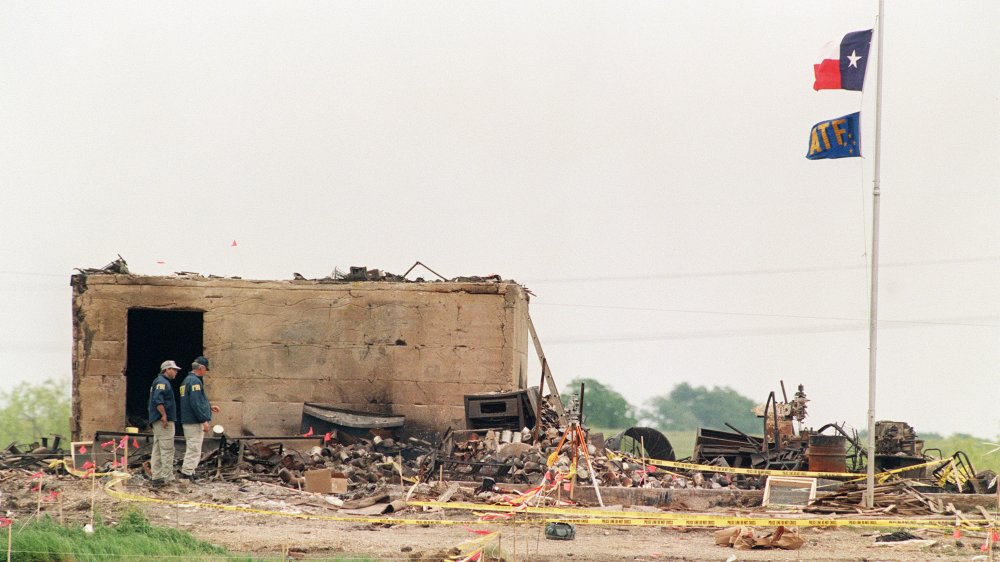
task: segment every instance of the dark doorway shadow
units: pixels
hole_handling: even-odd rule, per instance
[[[127,334],[126,389],[126,415],[130,425],[142,428],[148,427],[147,410],[150,387],[158,373],[160,364],[166,360],[174,360],[181,368],[173,384],[175,397],[179,401],[179,386],[189,369],[194,358],[203,354],[204,311],[170,311],[146,309],[130,309],[128,313]],[[176,424],[178,434],[182,433],[180,424]]]

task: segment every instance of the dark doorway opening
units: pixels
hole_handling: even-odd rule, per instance
[[[126,400],[126,414],[130,425],[142,428],[148,427],[147,410],[150,387],[158,373],[160,364],[166,360],[174,360],[182,369],[173,383],[175,398],[179,401],[179,386],[186,375],[194,358],[203,354],[203,311],[172,311],[141,309],[129,309],[127,321]],[[182,430],[177,423],[178,434]]]

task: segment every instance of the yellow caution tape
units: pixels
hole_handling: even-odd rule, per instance
[[[965,529],[979,529],[988,527],[986,520],[967,520],[957,527],[953,522],[942,520],[918,519],[806,519],[784,518],[742,518],[721,516],[708,518],[682,517],[671,520],[640,518],[562,518],[545,520],[584,525],[624,526],[715,527],[745,526],[750,527],[771,527],[775,526],[796,527],[872,527],[943,528],[952,529],[958,527]]]
[[[938,459],[923,463],[885,471],[876,474],[875,478],[882,482],[888,479],[889,476],[921,468],[940,465],[948,462],[952,459]],[[866,475],[849,480],[848,482],[853,482],[867,479]]]
[[[828,519],[769,518],[629,512],[617,517],[607,517],[608,513],[595,510],[544,508],[527,508],[525,513],[558,514],[572,517],[522,520],[522,523],[558,521],[584,525],[695,527],[761,526],[811,527],[889,527],[982,528],[988,525],[986,520],[968,519],[957,525],[948,519]],[[218,510],[260,515],[340,522],[400,525],[475,525],[516,523],[516,519],[478,520],[453,520],[319,515],[300,513],[295,514],[269,510],[186,501],[166,500],[118,491],[112,487],[124,479],[120,477],[104,488],[109,496],[119,500]],[[514,511],[510,508],[476,504],[461,504],[463,509],[474,508],[485,511]],[[412,502],[407,505],[428,505],[436,502]],[[586,516],[599,513],[604,517],[594,517]]]
[[[303,513],[291,513],[238,506],[223,505],[180,500],[168,500],[144,496],[125,492],[115,489],[116,485],[128,479],[128,475],[123,473],[115,473],[116,478],[104,486],[104,490],[107,495],[117,500],[141,503],[151,503],[181,507],[188,507],[263,515],[316,520],[364,523],[402,525],[479,525],[490,522],[471,520],[398,519],[387,517],[341,516],[307,514]]]
[[[823,478],[850,478],[856,480],[864,479],[865,475],[861,477],[856,473],[805,471],[727,467],[653,459],[646,459],[645,464],[686,470],[698,472],[709,472],[766,476],[793,476]],[[889,475],[943,463],[948,461],[943,459],[878,473],[883,479]],[[607,450],[608,459],[619,459],[640,462],[637,458],[629,456],[619,455]]]
[[[951,528],[955,527],[954,517],[949,516],[938,519],[917,518],[911,519],[825,519],[750,517],[740,517],[728,515],[688,514],[657,512],[611,512],[604,510],[580,508],[530,507],[525,506],[514,508],[507,506],[452,502],[445,503],[433,502],[408,502],[408,505],[475,511],[514,512],[531,515],[559,515],[570,518],[550,519],[545,521],[562,521],[574,523],[583,520],[588,524],[657,526],[695,526],[706,527],[729,526],[867,526],[887,527],[898,526],[918,527],[929,526]],[[963,527],[977,527],[988,522],[984,519],[967,519]]]
[[[752,475],[757,476],[795,476],[825,478],[844,478],[857,477],[855,473],[804,471],[727,467],[654,459],[646,459],[644,464],[694,471]],[[634,462],[641,462],[633,457],[619,455],[607,450],[608,458],[628,460]]]
[[[104,491],[111,497],[124,501],[144,503],[153,503],[184,507],[211,509],[251,514],[315,520],[363,523],[402,525],[434,525],[438,524],[453,525],[480,525],[488,522],[469,520],[399,519],[383,517],[347,516],[335,516],[300,513],[291,513],[237,506],[231,506],[179,500],[164,500],[107,489]]]
[[[121,473],[116,472],[96,473],[98,472],[83,471],[79,470],[62,460],[56,460],[51,462],[48,466],[50,469],[54,469],[61,465],[70,474],[79,478],[83,478],[100,477],[116,475]]]
[[[896,527],[919,528],[923,527],[979,529],[988,527],[990,523],[984,519],[966,519],[956,522],[954,518],[932,519],[868,519],[741,517],[727,515],[621,512],[610,518],[609,511],[577,508],[516,507],[466,503],[408,502],[408,505],[484,511],[498,511],[526,515],[561,515],[561,518],[522,518],[520,523],[536,523],[556,521],[585,525],[631,526],[708,527],[748,526],[755,527],[785,526],[790,527]],[[399,525],[458,525],[517,524],[517,517],[491,520],[453,520],[323,515],[292,513],[238,506],[213,504],[200,502],[159,499],[126,492],[116,489],[117,485],[128,479],[130,475],[123,473],[112,473],[113,479],[104,486],[105,493],[112,498],[123,501],[217,510],[259,515],[339,522]]]

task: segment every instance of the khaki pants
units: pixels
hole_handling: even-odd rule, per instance
[[[174,454],[174,441],[175,429],[174,422],[169,422],[165,429],[160,419],[152,423],[153,443],[151,458],[151,466],[152,478],[167,481],[174,480],[173,470]]]
[[[182,424],[183,433],[185,437],[186,449],[181,470],[182,473],[189,476],[193,474],[201,460],[202,448],[205,433],[200,423],[193,423],[191,424]]]

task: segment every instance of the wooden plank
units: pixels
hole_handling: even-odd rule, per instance
[[[542,366],[542,373],[551,394],[555,396],[556,400],[554,402],[556,411],[561,418],[565,417],[565,409],[555,382],[550,370],[539,339],[529,313],[527,320],[527,325],[537,354]],[[540,395],[543,394],[540,388]]]

